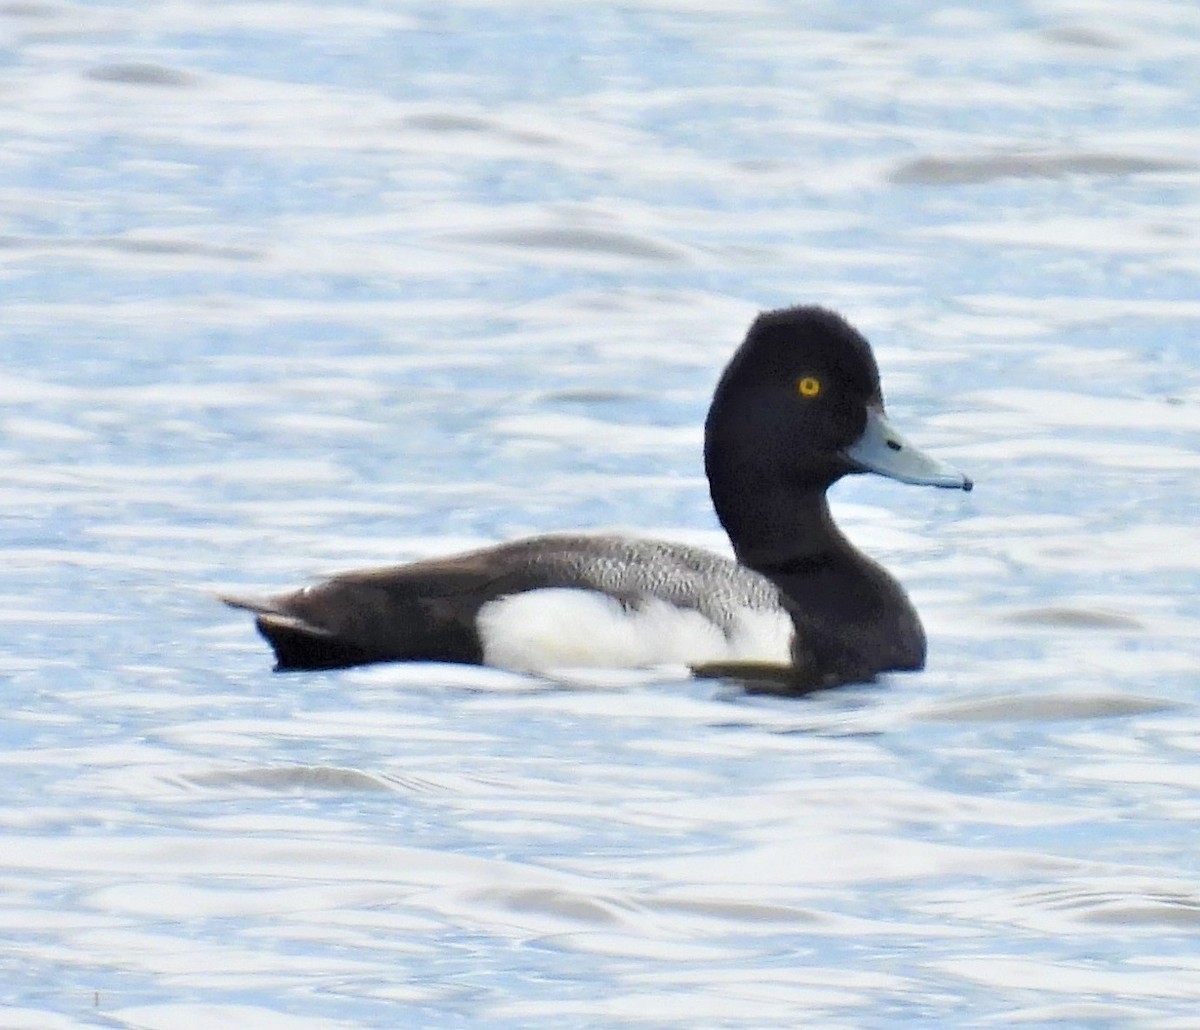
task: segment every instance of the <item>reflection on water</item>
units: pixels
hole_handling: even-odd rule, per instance
[[[1190,5],[793,7],[663,2],[561,9],[496,1],[394,11],[346,4],[7,5],[5,27],[0,455],[6,800],[0,807],[0,1023],[32,1027],[698,1026],[1051,1024],[1185,1026],[1195,1017],[1196,674],[1197,256],[1196,10]],[[679,678],[677,670],[595,673],[546,682],[492,670],[418,665],[275,677],[262,644],[212,594],[282,587],[344,567],[418,557],[534,531],[617,526],[723,549],[704,490],[698,444],[711,383],[756,309],[803,300],[840,307],[875,340],[891,408],[912,439],[972,473],[980,489],[953,498],[862,480],[839,486],[834,502],[845,529],[907,584],[930,632],[929,670],[797,702]]]

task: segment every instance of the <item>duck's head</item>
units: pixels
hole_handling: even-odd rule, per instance
[[[819,495],[845,474],[872,472],[911,484],[970,490],[973,484],[964,474],[916,449],[887,421],[877,366],[868,341],[838,314],[819,307],[805,306],[766,312],[757,318],[718,382],[706,424],[705,461],[715,506],[736,547],[756,523],[761,530],[767,522],[791,522],[786,513],[803,494]]]

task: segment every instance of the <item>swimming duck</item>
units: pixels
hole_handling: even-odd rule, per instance
[[[854,548],[831,518],[825,491],[844,475],[871,472],[910,484],[971,490],[969,477],[913,447],[892,427],[885,414],[877,365],[867,340],[837,313],[814,305],[760,313],[719,379],[705,424],[705,467],[715,511],[731,542],[736,560],[683,544],[611,535],[542,535],[459,554],[337,575],[323,583],[265,599],[223,597],[228,605],[253,612],[258,629],[274,649],[277,670],[332,669],[377,662],[413,660],[482,664],[533,673],[578,666],[631,667],[683,662],[701,674],[732,674],[762,668],[795,692],[872,679],[881,672],[923,668],[927,645],[919,617],[900,584],[886,570]]]

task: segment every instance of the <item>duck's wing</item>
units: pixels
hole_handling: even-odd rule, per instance
[[[739,608],[770,608],[778,606],[778,593],[770,582],[715,554],[685,545],[612,536],[541,536],[448,557],[433,558],[398,566],[345,573],[298,591],[265,598],[223,597],[226,604],[255,613],[257,627],[274,649],[279,670],[336,668],[382,661],[419,660],[477,664],[484,660],[477,617],[487,603],[528,591],[551,588],[593,591],[633,608],[650,598],[699,612],[729,633],[734,629]]]
[[[336,668],[394,660],[439,661],[476,664],[483,658],[475,623],[479,609],[490,599],[537,586],[518,568],[500,566],[483,551],[338,575],[320,584],[265,598],[221,597],[227,605],[254,613],[257,627],[275,651],[277,671]]]

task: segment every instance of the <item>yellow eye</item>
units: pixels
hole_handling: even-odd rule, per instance
[[[822,385],[821,380],[813,376],[805,376],[800,378],[796,382],[796,389],[800,396],[807,398],[813,398],[819,395],[822,389]]]

